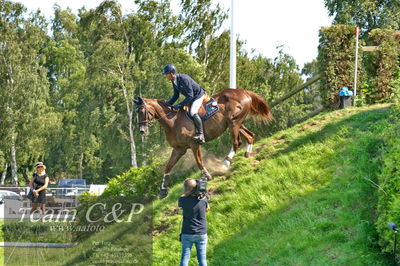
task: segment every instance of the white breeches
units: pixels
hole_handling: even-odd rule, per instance
[[[190,115],[192,116],[197,113],[198,113],[200,107],[201,107],[204,97],[205,99],[205,93],[203,96],[198,99],[194,101],[193,102],[190,109]]]

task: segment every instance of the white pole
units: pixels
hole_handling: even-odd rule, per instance
[[[236,34],[234,24],[235,24],[234,15],[234,1],[236,0],[231,0],[231,20],[230,39],[230,88],[236,89]]]
[[[356,99],[357,89],[357,80],[358,62],[358,48],[359,32],[359,28],[360,27],[356,26],[356,41],[355,58],[355,63],[354,80],[354,103]]]

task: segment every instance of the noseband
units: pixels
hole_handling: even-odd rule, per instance
[[[138,121],[138,125],[149,125],[151,121],[150,114],[153,119],[154,115],[155,114],[151,114],[146,107],[146,106],[145,102],[144,104],[139,106],[136,110],[136,112],[139,112],[140,108],[144,107],[145,120],[141,121]]]

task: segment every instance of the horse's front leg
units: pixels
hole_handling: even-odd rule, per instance
[[[203,175],[208,179],[206,180],[211,180],[212,178],[208,171],[207,170],[204,165],[203,158],[202,160],[201,146],[197,144],[191,147],[191,148],[193,152],[196,162]]]
[[[168,189],[170,185],[169,183],[170,173],[173,167],[177,162],[186,152],[186,148],[182,148],[180,149],[174,148],[172,152],[169,160],[165,168],[164,173],[163,179],[160,191],[159,197],[162,198],[166,197],[168,193]]]

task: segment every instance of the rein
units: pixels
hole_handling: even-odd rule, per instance
[[[143,106],[145,111],[145,120],[143,121],[138,121],[138,125],[145,124],[151,125],[152,120],[151,120],[149,115],[150,115],[154,118],[155,116],[155,114],[151,114],[146,107],[146,104],[141,105],[138,109]],[[158,121],[164,118],[168,115],[174,111],[170,110],[169,112],[158,118],[157,118],[153,119],[153,120]]]

